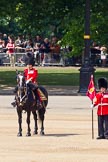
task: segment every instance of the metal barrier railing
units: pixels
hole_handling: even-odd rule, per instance
[[[4,53],[0,53],[0,63],[3,65],[10,65],[10,60],[8,54]],[[15,63],[15,65],[16,67],[19,62],[20,58],[24,56],[26,53],[13,53],[14,55]]]
[[[64,57],[60,56],[60,60],[59,61],[53,60],[51,59],[50,61],[46,62],[43,64],[42,65],[42,60],[40,60],[39,64],[36,57],[35,56],[36,65],[43,66],[41,65],[46,66],[64,66],[64,63],[63,58]],[[27,52],[21,53],[23,52],[19,53],[21,52],[17,53],[13,53],[14,55],[15,62],[15,66],[25,66],[25,64],[23,60],[24,56],[26,53]],[[10,60],[8,54],[4,53],[0,53],[0,65],[5,65],[5,66],[9,65],[10,67]],[[40,56],[41,58],[41,53]],[[40,57],[39,59],[41,59]]]

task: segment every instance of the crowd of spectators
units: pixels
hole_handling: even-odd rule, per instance
[[[26,36],[26,37],[22,35],[19,35],[16,37],[9,35],[0,33],[0,54],[5,53],[8,57],[10,66],[15,66],[16,62],[23,65],[26,64],[25,59],[25,58],[28,53],[33,56],[37,65],[42,66],[43,66],[48,63],[52,64],[53,63],[59,63],[61,58],[61,52],[63,49],[63,47],[60,46],[58,38],[55,36],[51,37],[50,39],[48,38],[43,38],[39,35],[36,35],[34,38],[29,35]],[[108,64],[108,51],[107,46],[98,44],[99,43],[93,42],[90,49],[91,49],[91,59],[90,59],[92,64],[98,66],[107,66]],[[77,58],[73,56],[70,58],[66,57],[65,60],[65,64],[69,65],[72,64],[72,65],[77,63],[75,62],[80,62],[81,65],[81,58],[79,57]],[[71,51],[72,51],[72,47],[64,48],[64,54],[65,53],[67,53]],[[0,65],[1,63],[1,57],[0,59]]]
[[[98,43],[97,42],[93,42],[91,48],[91,61],[93,65],[100,66],[104,67],[107,66],[108,62],[108,50],[106,45],[101,45]]]
[[[18,35],[18,37],[17,38],[9,35],[8,37],[6,34],[4,34],[0,33],[0,53],[6,53],[8,56],[10,61],[10,65],[13,66],[15,66],[16,58],[16,56],[18,53],[23,54],[16,60],[18,61],[22,63],[23,63],[25,55],[28,53],[34,56],[35,60],[37,64],[43,66],[47,63],[56,62],[54,61],[59,62],[60,60],[60,50],[61,48],[58,42],[58,38],[55,36],[54,36],[50,39],[46,38],[42,38],[40,35],[36,35],[33,39],[31,36],[29,36],[26,38],[22,35]]]

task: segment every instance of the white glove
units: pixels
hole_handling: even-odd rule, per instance
[[[27,84],[31,81],[29,80],[27,80],[26,83]]]
[[[26,82],[27,85],[30,81],[31,83],[32,78],[33,77],[29,78]]]
[[[90,107],[93,108],[94,108],[94,105],[92,103]]]

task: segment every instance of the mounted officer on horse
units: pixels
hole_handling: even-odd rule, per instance
[[[44,134],[44,128],[43,124],[44,120],[45,109],[48,103],[48,94],[45,88],[41,86],[38,86],[37,81],[38,73],[37,69],[36,69],[33,67],[35,62],[33,57],[32,57],[28,59],[27,63],[27,67],[24,71],[22,75],[22,73],[17,73],[17,86],[16,86],[14,91],[15,95],[15,101],[12,103],[11,104],[15,107],[17,108],[18,119],[19,123],[19,129],[18,136],[22,136],[22,125],[21,127],[22,121],[22,112],[24,109],[27,113],[27,123],[28,125],[27,136],[29,136],[31,135],[30,130],[30,115],[32,111],[34,117],[35,123],[35,127],[34,134],[37,134],[37,128],[38,130],[37,123],[37,116],[36,112],[38,111],[41,122],[41,134]]]

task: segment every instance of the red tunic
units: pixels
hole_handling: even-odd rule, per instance
[[[97,93],[94,99],[94,106],[98,106],[97,114],[100,115],[108,115],[108,93],[104,93],[98,92],[100,93]]]
[[[32,83],[36,83],[37,82],[38,72],[35,68],[31,68],[33,69],[28,70],[30,69],[25,69],[24,72],[24,76],[26,81],[30,79],[31,77],[32,79],[31,78]]]

